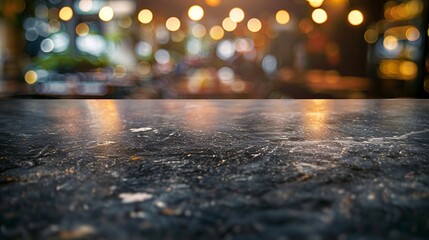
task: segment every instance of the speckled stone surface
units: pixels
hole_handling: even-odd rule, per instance
[[[429,239],[429,100],[423,100],[206,100],[163,100],[159,101],[123,100],[2,100],[0,106],[0,239],[11,239],[214,239]]]

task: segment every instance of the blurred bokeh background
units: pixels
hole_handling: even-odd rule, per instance
[[[152,0],[0,0],[0,97],[39,98],[324,98],[376,98],[409,97],[427,98],[429,94],[428,21],[428,0],[373,0],[369,1],[353,0]]]

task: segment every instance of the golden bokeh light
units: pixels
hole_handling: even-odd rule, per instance
[[[397,48],[398,46],[398,39],[396,37],[389,35],[390,36],[386,36],[383,41],[383,46],[388,50],[393,50]]]
[[[76,34],[80,36],[84,36],[88,35],[90,29],[88,25],[89,24],[83,23],[81,23],[77,25],[75,30]]]
[[[417,77],[418,71],[418,67],[416,63],[412,61],[405,60],[397,60],[388,59],[380,61],[379,70],[379,74],[382,78],[387,79],[413,80]]]
[[[224,31],[223,28],[217,25],[216,25],[211,28],[209,33],[211,38],[214,40],[218,40],[222,39],[224,35]]]
[[[148,9],[144,9],[140,11],[138,15],[138,19],[141,23],[146,24],[151,22],[153,18],[153,13]]]
[[[279,10],[276,14],[276,19],[277,23],[284,25],[285,24],[289,23],[290,19],[290,14],[285,10]]]
[[[196,38],[201,38],[205,36],[206,34],[206,29],[203,25],[199,24],[195,24],[192,28],[191,31],[193,36],[198,37]]]
[[[369,29],[365,32],[364,37],[365,41],[370,44],[374,44],[373,43],[377,42],[378,38],[378,32],[374,29]]]
[[[420,33],[418,29],[414,27],[413,27],[406,29],[406,37],[408,41],[417,41],[420,37]]]
[[[229,18],[233,21],[237,23],[238,23],[243,21],[245,17],[245,15],[244,11],[240,8],[234,8],[230,10],[229,14]]]
[[[233,21],[228,17],[226,18],[222,21],[222,26],[225,31],[231,32],[235,30],[237,26],[237,23]]]
[[[254,18],[250,19],[247,23],[247,26],[249,30],[249,31],[253,32],[257,32],[261,30],[262,26],[262,24],[260,20],[256,18]]]
[[[26,73],[24,77],[24,78],[26,82],[26,83],[31,85],[37,82],[38,78],[38,76],[36,72],[32,70],[31,70],[27,72]]]
[[[404,79],[409,80],[414,79],[417,75],[418,69],[417,65],[413,62],[409,61],[403,61],[399,66],[399,71],[400,73]]]
[[[403,2],[399,4],[395,4],[395,2],[389,1],[385,4],[385,11],[384,13],[386,20],[390,21],[403,20],[409,20],[414,18],[420,15],[424,9],[424,3],[420,0],[410,0],[408,1],[403,1]]]
[[[112,20],[114,16],[114,12],[112,8],[108,6],[104,6],[104,7],[100,9],[99,13],[99,17],[102,21],[107,22]]]
[[[221,0],[205,0],[205,2],[208,6],[212,7],[216,7],[220,4]]]
[[[191,20],[198,21],[202,19],[204,15],[204,11],[202,7],[198,5],[194,5],[190,7],[188,11],[188,15]]]
[[[319,9],[315,9],[312,13],[312,18],[314,22],[318,24],[322,24],[326,22],[328,18],[326,11],[320,8]]]
[[[324,3],[324,0],[307,0],[310,6],[314,8],[318,8],[319,7]]]
[[[364,17],[361,11],[357,10],[352,10],[348,15],[348,20],[351,25],[356,26],[357,26],[363,23],[364,19]]]
[[[398,67],[398,61],[396,60],[384,60],[380,62],[379,71],[385,76],[395,76],[399,74]]]
[[[64,21],[67,21],[71,20],[74,14],[72,8],[67,6],[65,7],[63,7],[59,12],[59,18]]]
[[[170,31],[175,31],[179,30],[179,29],[181,25],[181,23],[179,19],[175,17],[169,17],[171,18],[167,19],[166,24],[166,28]]]

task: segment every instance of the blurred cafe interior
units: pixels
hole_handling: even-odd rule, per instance
[[[130,98],[143,99],[224,98],[253,98],[257,99],[274,98],[296,99],[309,98],[429,98],[428,11],[428,0],[367,0],[178,0],[0,0],[0,98]]]

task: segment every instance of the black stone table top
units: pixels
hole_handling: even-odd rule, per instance
[[[137,100],[0,100],[0,239],[264,239],[429,239],[429,100],[398,100]]]

